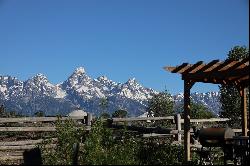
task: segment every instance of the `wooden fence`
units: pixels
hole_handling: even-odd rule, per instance
[[[75,121],[77,121],[83,125],[86,130],[90,130],[91,123],[92,119],[92,114],[87,114],[87,116],[73,117],[32,117],[10,118],[0,118],[0,133],[25,132],[52,132],[56,131],[55,123],[59,118],[62,122],[63,121],[71,119]],[[5,161],[15,161],[14,164],[20,163],[18,164],[20,164],[23,159],[23,153],[25,150],[29,150],[35,148],[40,143],[42,143],[43,139],[37,139],[35,140],[25,140],[0,141],[0,164],[4,164]],[[56,144],[57,138],[51,138],[52,144],[46,145],[46,148],[52,148],[56,146]],[[43,126],[47,125],[50,124],[49,126]],[[15,126],[12,125],[15,124]]]
[[[173,124],[175,124],[175,128],[168,129],[164,128],[156,127],[149,127],[127,126],[128,130],[138,131],[142,133],[144,137],[158,137],[175,136],[175,142],[180,143],[182,142],[181,137],[182,139],[183,131],[181,125],[184,121],[178,113],[176,116],[160,117],[145,117],[123,118],[119,118],[105,119],[110,122],[109,127],[112,128],[124,128],[124,126],[115,124],[113,123],[125,122],[148,121],[148,122],[152,121],[165,120],[172,121]],[[0,125],[4,127],[0,127],[0,132],[48,132],[46,131],[52,132],[56,130],[55,126],[37,127],[33,126],[25,127],[27,126],[21,127],[7,127],[2,124],[9,124],[16,123],[24,125],[28,123],[32,125],[33,124],[50,122],[54,122],[58,120],[58,117],[25,117],[23,118],[0,118]],[[34,148],[38,144],[42,142],[42,138],[37,140],[30,140],[12,141],[8,141],[0,142],[0,161],[7,160],[22,160],[22,152],[25,150]],[[86,130],[91,130],[92,114],[88,114],[87,116],[77,117],[60,117],[60,120],[64,120],[71,119],[76,121],[80,121],[85,127]],[[191,119],[190,122],[193,123],[216,122],[228,121],[230,119],[224,118],[213,118],[209,119]],[[241,132],[241,129],[235,129],[234,132]],[[54,147],[56,145],[51,143],[50,147]],[[57,140],[56,138],[53,138],[53,142]]]

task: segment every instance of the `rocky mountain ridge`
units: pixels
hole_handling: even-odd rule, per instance
[[[14,77],[8,76],[0,76],[0,103],[4,104],[9,111],[15,111],[19,113],[32,116],[35,112],[42,111],[47,115],[53,115],[60,114],[64,115],[78,108],[82,108],[87,111],[98,115],[103,112],[107,112],[111,113],[118,109],[124,109],[128,110],[130,116],[137,116],[142,114],[145,112],[148,100],[155,94],[160,93],[152,89],[144,87],[134,78],[129,79],[126,83],[117,83],[109,79],[105,76],[101,76],[95,79],[90,78],[83,67],[78,67],[69,77],[69,78],[60,84],[52,85],[46,76],[40,73],[25,81],[21,81]],[[220,110],[220,105],[218,101],[219,97],[219,92],[209,92],[207,93],[195,93],[191,94],[191,98],[197,103],[201,103],[205,105],[217,115]],[[173,99],[177,105],[183,102],[183,94],[173,95]],[[105,99],[107,104],[102,106],[101,102]]]

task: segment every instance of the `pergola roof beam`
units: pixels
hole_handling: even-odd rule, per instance
[[[249,67],[247,67],[243,69],[238,69],[231,72],[223,71],[222,72],[218,71],[209,73],[205,74],[207,73],[193,73],[183,74],[182,77],[183,80],[188,79],[192,80],[196,81],[194,80],[199,80],[203,78],[212,79],[230,79],[232,77],[243,77],[247,75],[249,75]]]
[[[200,61],[198,62],[192,66],[190,67],[186,70],[185,71],[184,73],[194,73],[198,71],[200,69],[205,66],[203,63],[203,61]]]
[[[205,67],[203,67],[199,70],[196,72],[202,72],[206,70],[212,66],[213,66],[219,62],[219,60],[214,60],[212,61],[206,65],[203,66]]]
[[[231,68],[231,70],[236,69],[240,69],[246,67],[244,66],[249,66],[249,59],[247,58],[243,59],[238,63],[238,64]]]
[[[229,78],[230,81],[241,81],[248,80],[249,79],[249,75],[247,75],[243,77]]]
[[[218,66],[212,70],[211,69],[211,73],[213,71],[219,71],[224,69],[222,68],[226,68],[224,67],[229,66],[233,64],[237,63],[237,62],[231,59],[227,60],[223,63]]]
[[[248,66],[250,65],[246,63],[248,62],[249,64],[249,59],[248,58],[244,58],[246,59],[242,59],[241,61],[233,61],[230,66],[229,64],[226,69],[226,71],[227,69],[229,73],[233,71],[233,70],[242,69],[246,67],[247,66]]]
[[[222,63],[218,62],[216,63],[205,70],[201,71],[204,72],[209,72],[216,68],[217,67],[221,65],[221,64]]]
[[[183,69],[184,67],[185,69],[188,65],[188,63],[183,63],[183,64],[175,68],[172,72],[172,73],[176,73]]]

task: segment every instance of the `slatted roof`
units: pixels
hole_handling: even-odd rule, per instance
[[[184,63],[178,66],[174,67],[164,67],[164,69],[173,73],[178,73],[182,75],[182,79],[185,80],[189,80],[195,82],[200,82],[218,84],[234,84],[241,87],[245,87],[249,86],[249,58],[245,58],[238,61],[230,59],[224,61],[214,60],[206,64],[202,61],[198,61],[197,63],[193,64]]]

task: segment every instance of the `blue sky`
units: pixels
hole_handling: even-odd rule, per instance
[[[183,82],[178,74],[169,73],[163,70],[163,66],[176,66],[184,62],[194,63],[200,60],[208,62],[214,59],[224,60],[232,46],[241,45],[249,46],[249,0],[243,0],[157,0],[42,0],[38,1],[30,0],[0,0],[0,75],[12,75],[24,81],[37,73],[44,73],[52,83],[59,83],[65,80],[74,71],[76,67],[83,66],[89,75],[94,78],[103,75],[116,82],[125,82],[130,78],[134,77],[143,85],[160,91],[166,89],[172,93],[183,92]],[[191,91],[204,92],[218,90],[218,85],[206,84],[196,84]]]

